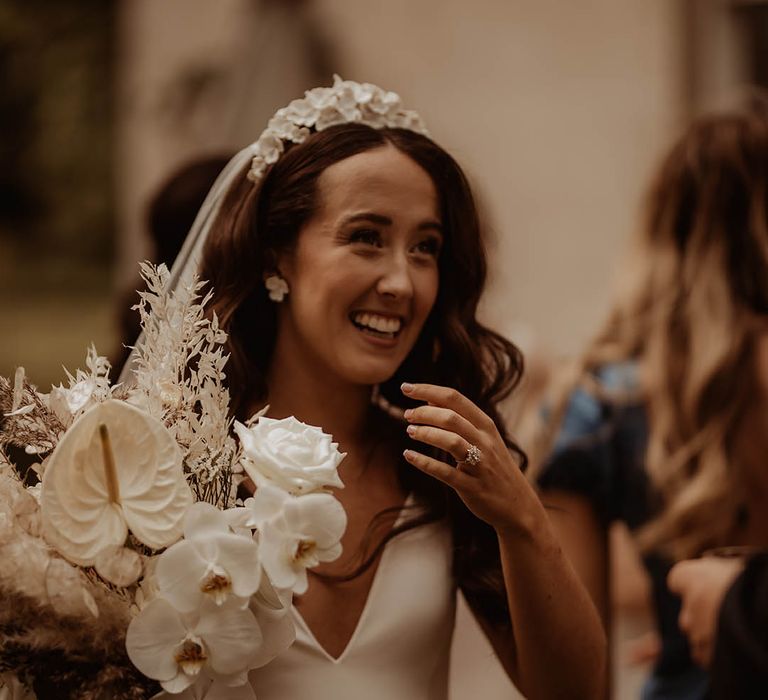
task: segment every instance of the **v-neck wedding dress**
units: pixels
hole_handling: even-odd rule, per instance
[[[293,607],[291,612],[296,628],[296,640],[289,649],[266,666],[251,672],[249,678],[258,700],[446,700],[448,693],[449,656],[455,617],[456,591],[452,576],[452,546],[450,530],[444,521],[415,528],[393,538],[385,546],[362,613],[348,644],[338,658],[332,657],[319,643],[297,609]]]

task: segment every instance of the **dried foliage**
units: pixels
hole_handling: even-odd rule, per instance
[[[231,420],[229,416],[229,391],[224,385],[224,367],[228,358],[223,348],[227,335],[219,328],[216,314],[209,319],[204,311],[213,294],[210,290],[201,298],[201,291],[205,285],[195,277],[189,283],[181,285],[172,294],[165,294],[169,273],[164,264],[157,267],[144,263],[141,267],[147,290],[140,293],[140,302],[137,306],[144,332],[143,339],[136,349],[137,357],[135,368],[136,387],[131,390],[131,402],[164,421],[184,451],[184,464],[197,499],[223,508],[234,503],[232,467],[236,460],[236,444],[231,435]]]

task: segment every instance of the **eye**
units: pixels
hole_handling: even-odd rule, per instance
[[[359,229],[352,232],[349,236],[348,241],[351,243],[357,243],[379,247],[382,247],[382,241],[380,233],[374,229]]]
[[[442,246],[442,240],[436,236],[430,236],[418,242],[413,249],[416,253],[436,258],[438,257]]]

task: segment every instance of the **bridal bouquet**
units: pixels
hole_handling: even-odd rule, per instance
[[[13,380],[0,377],[0,698],[32,698],[236,700],[255,697],[247,678],[250,670],[266,664],[293,643],[294,629],[288,612],[292,594],[307,590],[307,568],[338,558],[347,515],[328,489],[342,486],[336,469],[343,456],[330,436],[293,418],[274,420],[258,414],[244,424],[228,418],[229,395],[224,380],[226,334],[203,312],[211,293],[202,296],[203,283],[195,280],[166,296],[167,269],[144,264],[141,272],[148,286],[138,306],[144,332],[131,385],[110,385],[108,361],[89,348],[85,366],[47,394],[38,393],[19,368]],[[257,487],[252,498],[238,499],[238,484],[248,476]]]

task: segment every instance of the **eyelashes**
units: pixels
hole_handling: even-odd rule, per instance
[[[357,229],[353,231],[346,236],[346,242],[350,244],[359,244],[379,248],[384,247],[384,239],[382,234],[378,230],[366,228],[364,229]],[[437,236],[430,234],[421,239],[412,246],[411,250],[418,254],[438,258],[442,245],[442,240]]]
[[[438,257],[442,247],[442,242],[437,236],[429,236],[416,245],[416,249],[420,252],[430,255],[434,257]]]
[[[348,234],[347,241],[350,243],[360,243],[382,247],[383,243],[382,238],[380,233],[374,229],[358,229]]]

